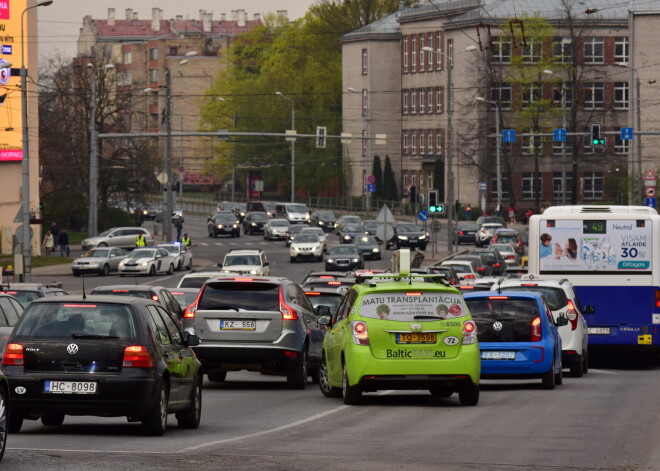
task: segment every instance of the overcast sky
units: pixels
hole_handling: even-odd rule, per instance
[[[194,19],[199,18],[199,10],[213,11],[213,20],[220,20],[221,13],[226,13],[229,19],[232,10],[245,9],[249,19],[253,18],[253,13],[266,13],[287,10],[290,20],[303,16],[315,0],[54,0],[52,5],[39,8],[39,57],[60,53],[72,58],[76,53],[76,43],[84,15],[91,15],[96,19],[107,19],[108,8],[115,8],[116,19],[125,19],[125,9],[130,8],[137,12],[139,19],[151,19],[152,8],[157,7],[163,9],[163,18],[173,18],[177,15]]]

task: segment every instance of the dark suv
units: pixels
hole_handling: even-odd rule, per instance
[[[197,300],[185,310],[183,329],[193,329],[200,338],[200,345],[194,349],[202,363],[210,381],[223,382],[227,372],[244,370],[257,371],[267,374],[286,375],[288,386],[293,389],[303,389],[310,374],[315,376],[320,360],[320,355],[325,329],[317,323],[317,314],[300,286],[287,278],[259,276],[251,277],[217,276],[206,281]],[[318,314],[324,314],[324,308],[319,308]]]
[[[425,250],[429,240],[429,235],[419,227],[417,225],[410,223],[400,223],[392,225],[395,234],[386,242],[386,248],[396,249],[405,248],[420,248],[421,250]]]

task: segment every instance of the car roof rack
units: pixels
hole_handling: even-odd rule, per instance
[[[357,273],[355,276],[356,284],[368,284],[375,287],[378,281],[408,281],[411,285],[414,279],[421,279],[438,278],[444,285],[451,286],[446,279],[446,274],[415,273],[411,272],[406,274],[398,273],[367,273],[369,274]]]

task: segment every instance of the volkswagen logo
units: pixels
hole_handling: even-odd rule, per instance
[[[69,344],[67,347],[67,352],[70,354],[76,354],[78,351],[78,345],[74,344]]]
[[[414,323],[410,324],[411,329],[416,330],[420,330],[422,328],[422,324],[418,323]]]
[[[15,388],[16,395],[17,394],[22,395],[26,393],[26,388],[22,386],[19,386]]]
[[[503,327],[502,323],[498,321],[493,324],[493,329],[496,331],[501,331]]]

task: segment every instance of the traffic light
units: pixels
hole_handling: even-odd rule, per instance
[[[592,141],[591,141],[593,146],[600,146],[605,145],[605,138],[601,132],[601,124],[597,123],[591,123],[591,137]]]
[[[434,214],[443,214],[445,210],[444,209],[444,204],[438,201],[438,190],[428,190],[428,209],[429,213]]]

